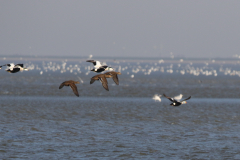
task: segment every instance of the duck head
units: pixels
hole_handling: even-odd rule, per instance
[[[187,102],[188,101],[183,101],[182,104],[186,104]]]

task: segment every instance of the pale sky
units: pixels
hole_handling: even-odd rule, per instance
[[[8,0],[0,0],[0,55],[32,55],[43,56],[47,55],[54,56],[87,56],[91,54],[95,56],[124,57],[169,57],[171,52],[176,56],[213,58],[214,57],[227,57],[231,58],[234,54],[240,54],[240,0],[201,0],[197,1],[191,0],[122,0],[115,1],[111,0]]]

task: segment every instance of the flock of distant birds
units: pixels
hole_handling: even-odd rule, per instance
[[[107,78],[112,78],[114,82],[118,85],[119,85],[118,75],[122,75],[120,74],[122,73],[114,71],[114,69],[113,68],[106,65],[103,65],[99,62],[101,61],[90,60],[85,61],[87,62],[91,62],[94,66],[94,68],[90,70],[97,73],[100,73],[106,71],[110,71],[105,73],[96,75],[97,76],[93,76],[90,81],[90,84],[94,83],[96,81],[100,81],[102,84],[103,88],[104,88],[108,91],[109,91]],[[3,66],[7,66],[8,67],[6,70],[7,72],[12,73],[16,73],[20,71],[28,71],[28,69],[26,68],[24,68],[23,64],[19,64],[10,63],[0,66],[0,68],[1,70]],[[178,96],[173,98],[169,97],[164,94],[163,95],[173,103],[169,104],[172,106],[179,106],[188,102],[185,102],[191,98],[191,96],[183,100],[179,100],[182,99],[182,94],[181,94]],[[75,95],[79,97],[79,95],[76,84],[79,84],[79,81],[67,80],[69,81],[64,81],[64,82],[60,84],[59,89],[63,88],[65,86],[70,86]],[[160,97],[162,96],[157,94],[151,99],[154,99],[156,101],[161,101]]]

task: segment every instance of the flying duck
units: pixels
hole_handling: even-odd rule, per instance
[[[173,98],[169,97],[164,94],[163,93],[164,97],[168,98],[171,102],[174,102],[169,105],[174,106],[179,106],[183,104],[184,104],[188,103],[185,101],[188,100],[192,97],[191,96],[181,101],[178,101]]]
[[[70,86],[76,96],[79,97],[79,92],[78,94],[77,86],[74,84],[79,84],[79,82],[78,81],[68,80],[70,81],[66,81],[62,83],[61,84],[59,87],[59,89],[63,88],[65,86]]]
[[[99,74],[97,75],[92,77],[90,83],[91,84],[95,82],[97,80],[99,80],[102,84],[103,87],[108,91],[109,91],[108,87],[108,83],[106,78],[111,78],[112,76],[111,75]]]
[[[112,71],[105,73],[105,75],[109,76],[108,75],[112,77],[113,81],[118,85],[119,85],[118,75],[117,77],[118,73],[120,75],[122,74],[119,72]],[[108,78],[109,77],[107,77],[107,78]]]
[[[93,63],[94,67],[94,69],[90,70],[98,73],[100,72],[107,71],[105,70],[113,71],[113,68],[111,67],[106,66],[108,65],[103,65],[99,62],[101,61],[90,60],[85,61],[88,62],[89,62]]]
[[[23,64],[18,64],[14,65],[14,63],[9,63],[11,64],[7,64],[0,66],[0,70],[2,67],[2,66],[6,66],[9,67],[5,70],[10,73],[14,73],[25,70],[26,71],[28,71],[28,69],[23,67]]]

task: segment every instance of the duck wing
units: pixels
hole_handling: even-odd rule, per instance
[[[65,82],[61,83],[61,85],[59,87],[59,89],[63,88],[65,86]]]
[[[171,101],[174,102],[178,102],[173,98],[169,97],[164,94],[163,93],[164,97],[165,97]]]
[[[95,75],[97,76],[93,76],[90,81],[90,84],[92,84],[97,80],[99,80],[99,75]]]
[[[69,84],[69,85],[73,91],[75,95],[79,97],[79,92],[78,94],[77,86],[73,83]]]
[[[5,66],[9,67],[9,69],[14,67],[15,66],[14,63],[9,63],[11,64],[5,64],[0,67]]]
[[[95,66],[96,62],[95,60],[88,60],[85,62],[90,62],[94,64]]]
[[[118,85],[119,85],[119,82],[117,74],[115,74],[115,76],[114,74],[112,78],[114,82]]]
[[[190,99],[191,97],[191,96],[187,98],[179,102],[182,102]]]
[[[93,84],[95,81],[95,79],[91,79],[90,84]]]
[[[95,68],[98,68],[102,66],[100,62],[101,61],[90,60],[85,61],[88,62],[94,63],[93,64]]]
[[[1,64],[0,69],[4,66],[7,66],[7,64],[3,65],[2,66]]]
[[[113,72],[108,72],[104,74],[107,75],[113,76],[112,77],[113,81],[118,85],[119,85],[119,82],[117,74],[116,74]]]
[[[17,64],[13,67],[19,67],[19,66],[23,68],[23,64]]]
[[[103,65],[99,62],[101,61],[96,61],[95,66],[93,67],[98,68],[102,66]]]
[[[14,66],[14,63],[9,63],[11,64],[6,64],[6,66],[8,66],[10,68],[14,68],[15,64]]]
[[[102,77],[99,77],[99,79],[101,82],[103,87],[108,91],[109,91],[108,87],[108,83],[107,80],[104,76],[100,76]]]

